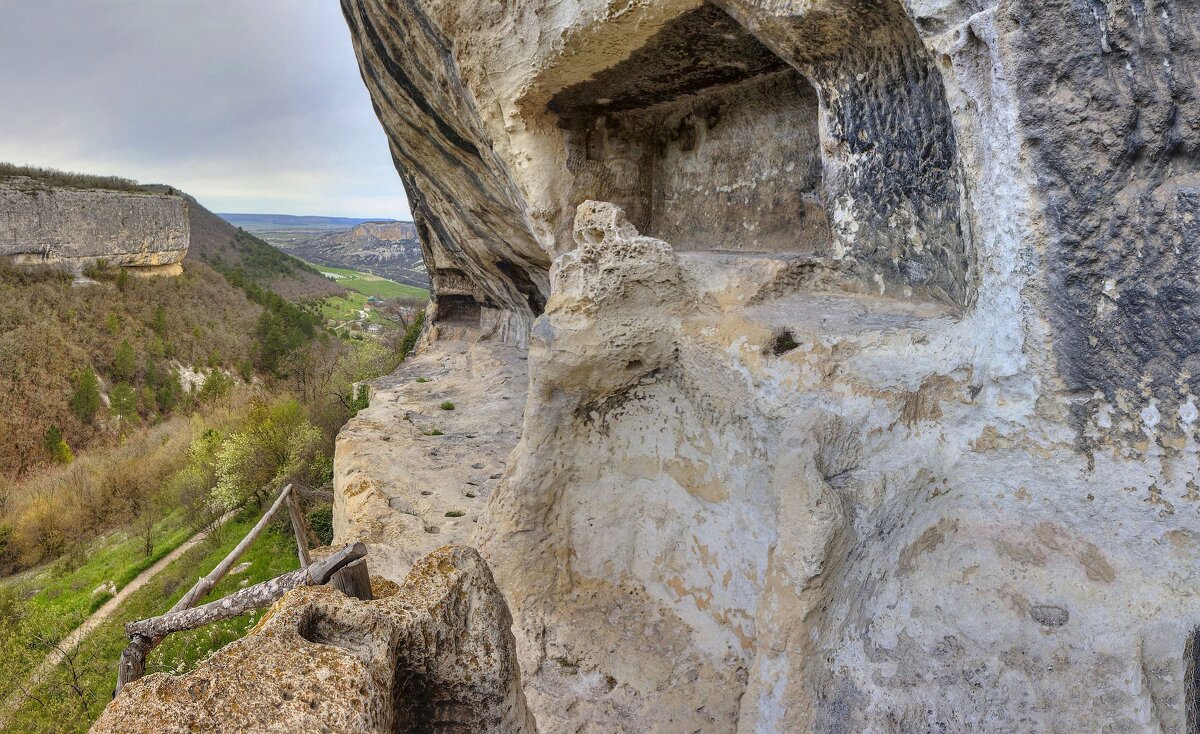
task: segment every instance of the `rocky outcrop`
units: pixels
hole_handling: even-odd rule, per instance
[[[325,732],[332,734],[457,731],[533,734],[537,731],[528,713],[515,660],[509,614],[485,564],[472,549],[446,547],[424,557],[397,591],[394,584],[375,582],[376,601],[361,602],[331,587],[310,587],[292,591],[265,615],[251,634],[215,654],[186,676],[153,675],[128,685],[92,729],[93,734],[201,732]]]
[[[176,274],[189,246],[188,206],[182,196],[152,192],[54,187],[32,178],[16,177],[0,182],[0,256],[18,264],[56,266],[77,272],[102,260],[109,264],[149,273]]]
[[[424,8],[416,4],[347,2],[342,3],[375,106],[385,125],[423,246],[435,298],[430,315],[432,321],[464,325],[516,344],[524,344],[533,318],[542,311],[547,289],[546,275],[549,259],[532,232],[520,194],[504,162],[490,149],[474,100],[458,74],[450,54],[451,42]]]
[[[335,535],[367,543],[371,547],[373,571],[398,580],[424,555],[445,544],[468,544],[519,437],[528,381],[524,350],[493,342],[473,343],[443,339],[437,348],[409,359],[394,374],[373,382],[371,405],[339,433],[335,457]]]
[[[1196,682],[1200,534],[1192,289],[1200,133],[1195,129],[1200,30],[1184,5],[1172,2],[755,1],[445,3],[438,0],[343,0],[365,77],[416,206],[439,305],[424,360],[462,349],[436,337],[490,338],[529,348],[529,390],[521,436],[474,535],[511,607],[528,697],[542,729],[556,731],[1189,731],[1200,725]],[[406,431],[395,430],[392,450],[419,462]],[[371,532],[366,517],[346,518],[341,533]]]

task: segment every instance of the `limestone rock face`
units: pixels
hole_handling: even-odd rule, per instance
[[[485,564],[472,549],[445,547],[418,562],[402,587],[376,582],[377,600],[363,603],[329,586],[297,589],[282,599],[248,636],[230,645],[185,676],[153,675],[128,685],[91,730],[95,734],[202,732],[324,732],[332,734],[457,731],[533,734],[537,731],[525,703],[514,653],[509,613]]]
[[[50,265],[76,271],[101,259],[111,265],[164,273],[177,272],[189,245],[190,232],[187,216],[187,204],[182,196],[143,192],[49,187],[33,179],[14,178],[0,184],[0,256],[21,264]]]
[[[446,0],[342,0],[361,66],[416,210],[439,306],[423,359],[443,360],[474,338],[528,348],[528,394],[520,437],[473,536],[510,604],[529,704],[544,731],[651,732],[1188,732],[1200,727],[1200,565],[1197,263],[1200,259],[1200,26],[1189,3],[1166,1],[714,0],[450,2]],[[390,520],[358,515],[339,528],[349,538]]]

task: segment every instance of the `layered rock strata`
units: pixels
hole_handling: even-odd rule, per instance
[[[53,266],[77,272],[100,261],[150,274],[177,274],[189,246],[190,232],[187,215],[187,204],[183,196],[146,192],[48,187],[33,179],[16,178],[0,183],[0,257],[16,264]]]

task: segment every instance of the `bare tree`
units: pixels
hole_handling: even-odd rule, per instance
[[[97,664],[95,650],[90,647],[85,648],[81,642],[69,646],[44,634],[39,632],[34,639],[37,648],[46,650],[48,654],[57,657],[63,673],[62,681],[70,692],[77,700],[83,715],[90,716],[90,708],[95,698],[86,686],[86,677],[101,672]],[[46,704],[23,685],[22,690],[26,696],[44,708]]]

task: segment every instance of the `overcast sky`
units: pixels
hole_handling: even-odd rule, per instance
[[[407,201],[361,78],[338,0],[0,0],[0,160],[131,178],[148,183],[168,183],[186,191],[214,211],[370,217],[409,218]]]

